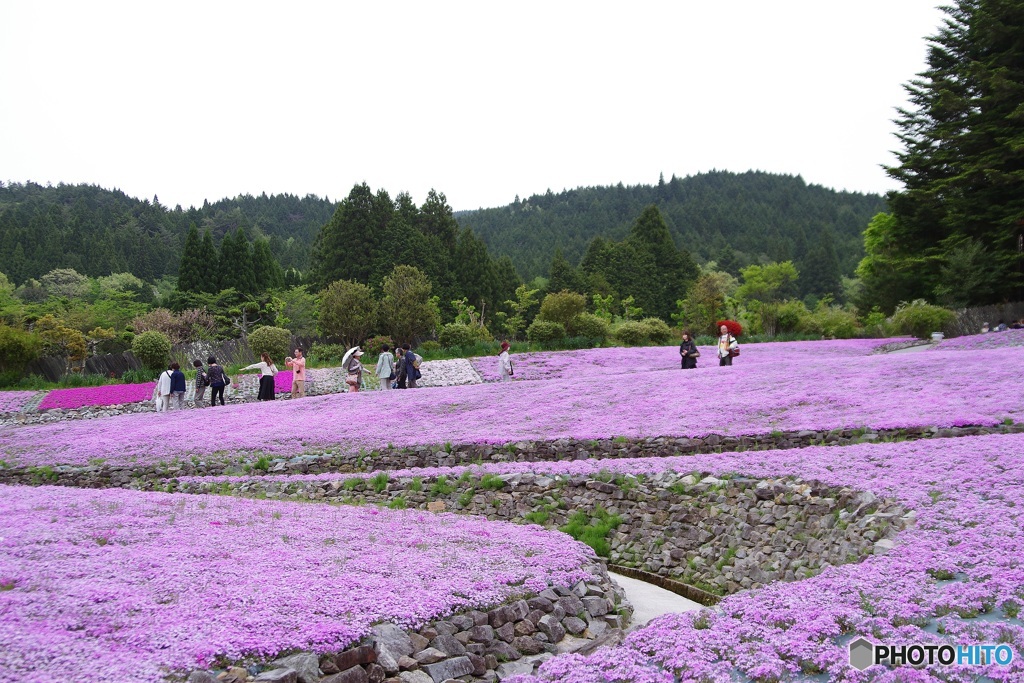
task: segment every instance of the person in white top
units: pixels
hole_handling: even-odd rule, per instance
[[[258,400],[275,400],[275,377],[278,371],[276,367],[267,353],[261,353],[261,362],[240,369],[242,372],[249,370],[258,369],[260,373],[259,391],[257,396]]]
[[[718,355],[720,362],[720,366],[732,366],[733,357],[739,355],[737,339],[729,332],[729,327],[723,324],[719,327],[721,333],[718,344]]]
[[[391,384],[395,377],[395,359],[390,352],[390,348],[388,344],[383,344],[376,365],[375,374],[379,380],[381,390],[387,390],[391,388]]]
[[[156,408],[157,412],[169,411],[170,406],[171,388],[171,376],[172,370],[169,368],[161,373],[157,384],[156,395]]]
[[[510,344],[506,341],[501,342],[501,351],[498,356],[499,362],[499,372],[502,382],[512,381],[513,371],[512,364],[510,359],[509,352]]]

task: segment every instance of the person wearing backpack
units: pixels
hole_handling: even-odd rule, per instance
[[[196,368],[196,372],[194,384],[195,388],[194,403],[195,407],[200,407],[202,401],[204,397],[206,390],[210,383],[206,372],[201,361],[197,359],[193,361],[193,366]]]
[[[218,364],[215,357],[210,356],[207,361],[209,365],[207,373],[210,382],[211,392],[211,406],[215,406],[218,396],[219,396],[221,406],[225,405],[224,400],[224,390],[226,385],[230,383],[230,379],[222,367]]]
[[[410,344],[406,343],[402,347],[405,351],[406,384],[408,389],[417,388],[416,381],[421,378],[421,373],[419,369],[422,357],[412,352]]]

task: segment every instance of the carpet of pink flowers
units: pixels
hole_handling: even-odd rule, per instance
[[[573,351],[524,353],[511,355],[515,378],[520,380],[559,379],[573,381],[591,374],[610,375],[663,370],[667,368],[680,368],[680,359],[677,345],[672,347],[613,347]],[[864,356],[883,344],[907,339],[862,339],[741,344],[741,359],[735,363],[760,362],[782,354],[789,360],[801,358],[855,356]],[[471,358],[474,367],[487,383],[500,380],[498,358],[493,356]],[[713,346],[701,346],[701,356],[697,359],[698,369],[718,367],[717,348]]]
[[[542,590],[550,584],[569,585],[585,577],[580,568],[592,554],[588,547],[537,528],[455,516],[359,507],[337,507],[227,498],[49,487],[0,489],[0,659],[0,680],[32,682],[65,679],[70,671],[76,681],[161,681],[166,672],[211,665],[216,657],[269,656],[291,649],[339,650],[359,639],[373,623],[388,620],[411,627],[453,611],[498,604],[513,596]]]
[[[526,439],[672,436],[735,435],[795,430],[870,427],[993,425],[1008,419],[1024,422],[1024,347],[997,349],[971,354],[937,351],[894,355],[857,355],[848,351],[850,343],[751,344],[732,368],[706,366],[684,372],[676,366],[677,351],[672,347],[602,350],[645,360],[659,354],[665,368],[634,373],[624,382],[623,375],[601,372],[592,366],[569,381],[556,379],[402,391],[328,395],[289,401],[212,408],[202,414],[203,429],[196,429],[196,414],[192,411],[119,416],[99,421],[67,421],[0,431],[0,449],[9,465],[84,465],[96,458],[112,464],[144,464],[198,457],[257,457],[260,453],[289,456],[303,453],[445,443],[504,442]]]
[[[800,680],[802,673],[828,672],[828,680],[855,683],[863,681],[914,683],[978,680],[978,676],[1007,683],[1024,680],[1024,626],[1018,613],[1024,601],[1024,434],[701,456],[684,459],[682,470],[769,477],[783,475],[870,491],[881,497],[893,497],[917,512],[917,524],[901,533],[889,554],[870,557],[860,563],[831,568],[812,578],[734,595],[722,600],[718,610],[664,616],[630,635],[623,647],[600,651],[588,659],[573,655],[559,657],[541,666],[540,676],[516,678],[518,682],[608,683],[612,681],[708,682]],[[859,672],[849,666],[846,643],[861,635],[877,643],[1008,643],[1016,654],[1012,665],[886,669],[878,666]],[[628,461],[603,464],[620,471],[630,468]],[[635,461],[635,472],[651,472],[651,465]],[[587,463],[563,463],[569,473]],[[949,574],[955,580],[935,580]]]
[[[987,349],[1024,346],[1024,329],[1009,329],[1001,332],[991,332],[983,334],[969,335],[943,340],[933,348],[940,350],[954,350],[975,351]]]
[[[21,411],[39,392],[33,391],[5,391],[0,393],[0,414],[7,413],[13,413]]]

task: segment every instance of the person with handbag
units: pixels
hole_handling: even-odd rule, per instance
[[[211,392],[211,407],[215,405],[218,398],[220,399],[220,405],[225,405],[224,398],[224,391],[226,386],[230,383],[230,379],[222,367],[217,362],[216,357],[210,356],[207,361],[209,367],[207,373],[210,382]]]
[[[498,357],[499,363],[499,372],[502,382],[506,382],[511,381],[514,373],[509,354],[510,344],[506,341],[502,341],[501,346],[501,350]]]
[[[204,397],[206,389],[209,385],[209,379],[207,374],[203,367],[202,361],[197,359],[193,361],[193,366],[196,370],[195,380],[194,407],[199,407]]]
[[[720,360],[720,366],[731,366],[734,357],[739,355],[739,350],[738,343],[725,324],[720,325],[720,335],[718,343],[718,356]]]
[[[695,369],[697,366],[697,358],[701,355],[693,339],[689,330],[682,331],[682,342],[680,346],[679,351],[681,358],[681,369]]]
[[[392,383],[396,378],[395,365],[395,357],[391,354],[389,345],[383,343],[378,359],[375,370],[375,375],[379,379],[381,391],[391,389]]]
[[[359,391],[362,382],[363,368],[360,358],[364,353],[358,346],[351,355],[346,366],[346,369],[348,373],[346,382],[349,387],[349,392],[354,393]]]
[[[260,371],[259,389],[257,399],[261,401],[275,399],[275,377],[278,371],[269,354],[265,352],[261,354],[261,362],[243,368],[238,372],[243,372],[247,370],[256,369]]]

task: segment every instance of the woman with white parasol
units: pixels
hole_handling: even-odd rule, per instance
[[[348,350],[345,354],[342,360],[342,365],[348,373],[346,382],[349,386],[349,391],[354,393],[359,391],[362,381],[363,367],[360,358],[363,354],[363,352],[358,345]]]

